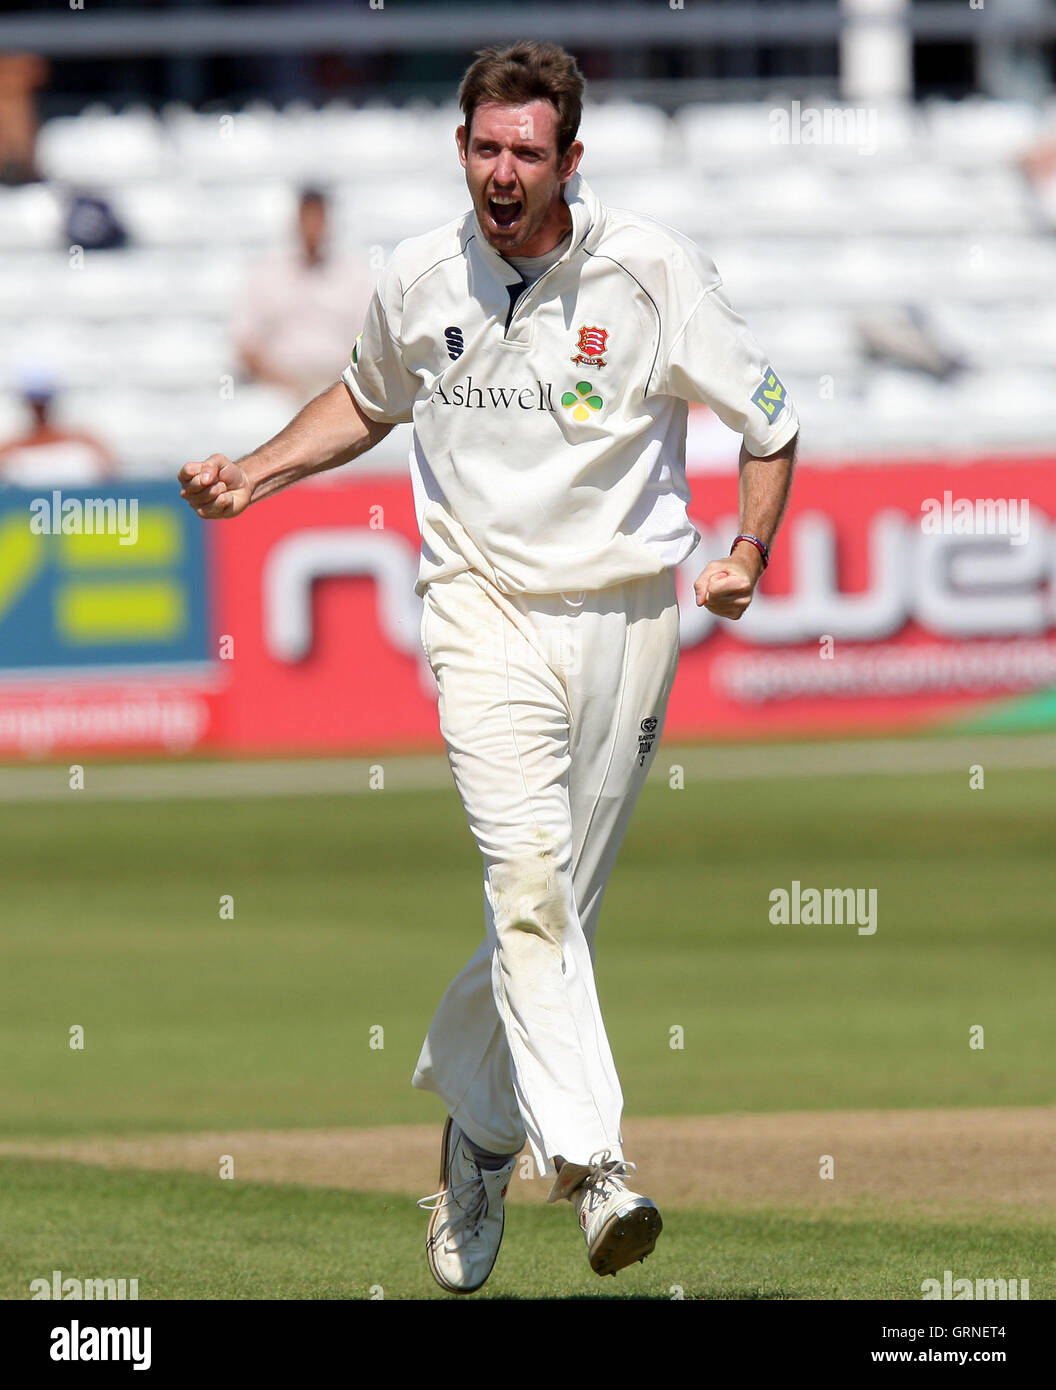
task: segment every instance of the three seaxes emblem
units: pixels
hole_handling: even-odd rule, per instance
[[[608,330],[592,326],[582,326],[579,331],[578,354],[570,359],[574,363],[600,368],[606,365],[603,354],[607,349]]]

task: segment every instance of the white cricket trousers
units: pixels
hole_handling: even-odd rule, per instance
[[[472,570],[427,586],[420,636],[438,685],[440,723],[456,785],[484,862],[485,940],[445,992],[429,1029],[411,1084],[438,1094],[459,1126],[477,1145],[497,1154],[519,1152],[527,1136],[541,1176],[554,1173],[553,1158],[584,1165],[600,1149],[622,1158],[621,1122],[623,1098],[600,1011],[593,973],[594,941],[602,899],[640,789],[654,757],[678,660],[679,619],[673,571],[584,594],[506,596]]]

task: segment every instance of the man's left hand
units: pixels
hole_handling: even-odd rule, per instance
[[[724,559],[710,562],[694,584],[697,606],[704,606],[715,615],[737,621],[749,607],[762,567],[761,562],[736,553]]]

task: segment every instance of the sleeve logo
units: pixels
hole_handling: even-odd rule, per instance
[[[752,402],[758,406],[770,420],[776,419],[785,405],[787,396],[785,388],[772,369],[768,367],[763,380],[751,398]]]

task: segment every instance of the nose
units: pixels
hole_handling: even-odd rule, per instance
[[[516,183],[513,155],[508,151],[503,151],[499,156],[494,167],[493,182],[496,187],[504,190],[514,187]]]

